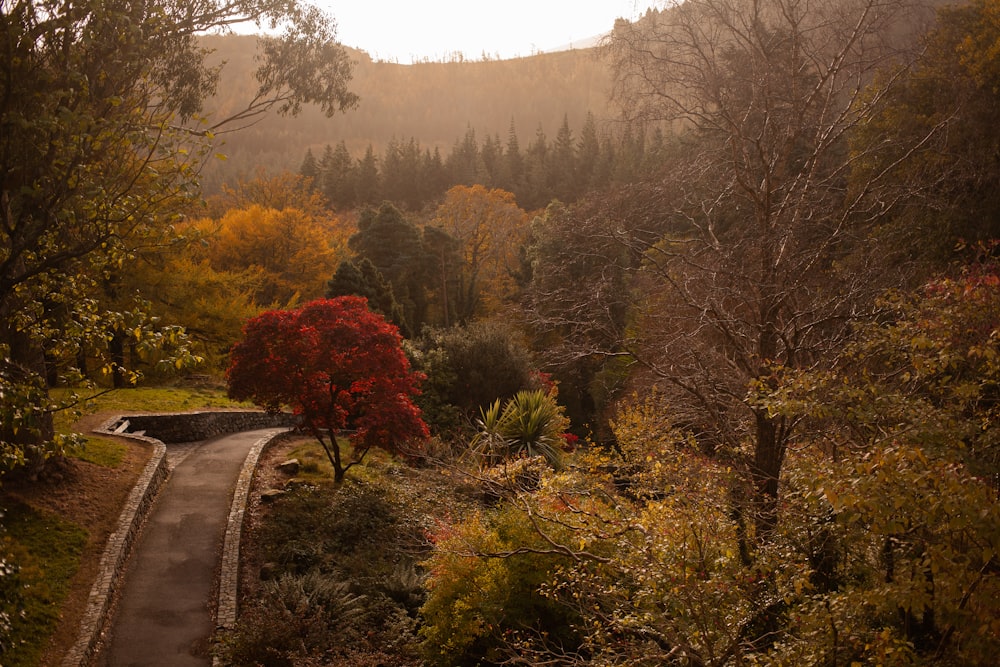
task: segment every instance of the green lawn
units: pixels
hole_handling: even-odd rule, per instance
[[[252,407],[247,403],[239,403],[229,400],[223,387],[142,387],[130,389],[119,389],[87,399],[88,394],[82,390],[57,389],[52,391],[53,400],[62,400],[70,397],[75,391],[81,398],[80,403],[70,409],[56,413],[56,429],[60,432],[66,433],[74,421],[83,415],[109,411],[161,412],[190,411],[209,408],[237,407],[241,408]]]

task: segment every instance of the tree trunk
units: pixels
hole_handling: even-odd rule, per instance
[[[754,486],[755,538],[758,544],[768,541],[776,530],[778,519],[778,505],[779,479],[785,451],[783,439],[780,434],[780,425],[776,419],[762,411],[756,413],[756,445],[752,473]]]
[[[113,369],[112,375],[114,388],[119,389],[128,387],[125,377],[125,363],[124,338],[121,332],[116,331],[112,337],[108,344],[110,359]]]

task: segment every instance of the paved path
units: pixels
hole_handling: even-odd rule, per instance
[[[275,429],[268,429],[226,435],[196,443],[167,446],[167,460],[171,473],[152,509],[147,524],[142,531],[125,574],[117,611],[103,649],[95,663],[101,667],[206,667],[212,664],[208,649],[214,623],[210,602],[216,589],[221,548],[235,484],[248,451],[252,445]]]

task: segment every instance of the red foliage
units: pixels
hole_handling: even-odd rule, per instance
[[[242,341],[234,346],[228,371],[229,396],[237,400],[249,400],[269,411],[275,412],[287,407],[303,418],[304,425],[318,437],[324,432],[334,433],[344,429],[353,429],[352,444],[365,451],[374,445],[393,452],[404,442],[427,439],[428,430],[411,398],[418,393],[422,375],[411,370],[401,347],[401,338],[396,327],[368,309],[366,299],[346,296],[310,302],[298,310],[265,312],[249,321],[244,328]]]

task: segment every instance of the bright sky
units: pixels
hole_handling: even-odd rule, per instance
[[[339,41],[347,46],[362,49],[376,59],[394,61],[405,64],[423,60],[446,60],[460,51],[467,59],[478,60],[484,53],[491,57],[510,58],[566,47],[609,31],[618,17],[634,19],[644,14],[648,7],[658,4],[653,0],[311,0],[332,13],[337,23]]]

